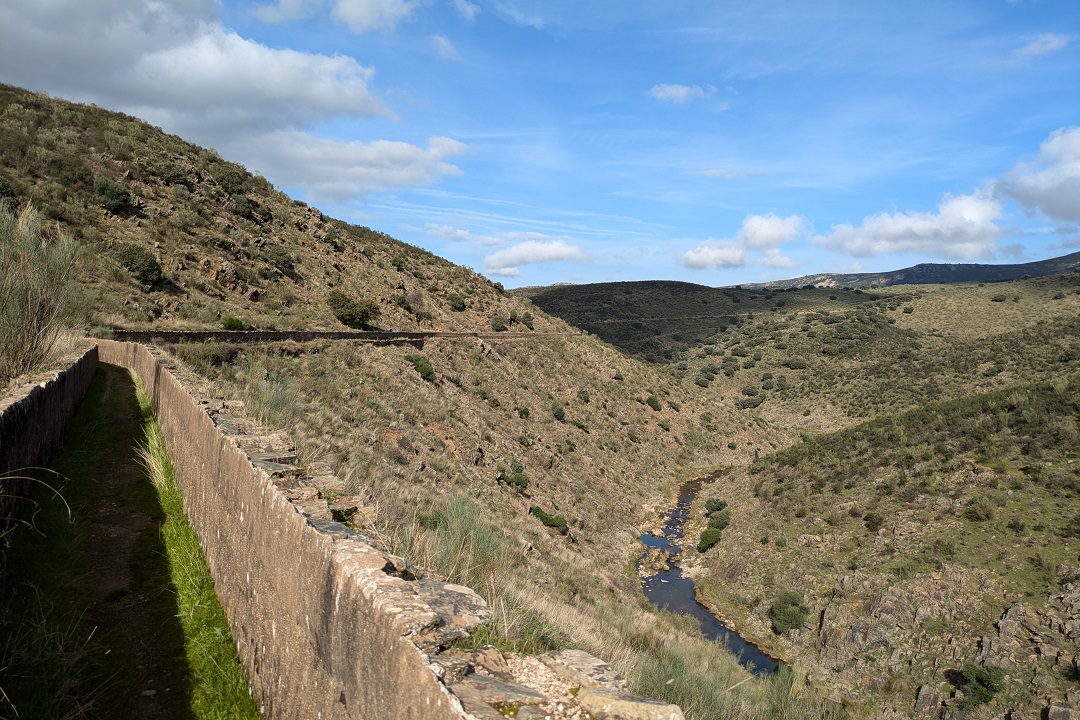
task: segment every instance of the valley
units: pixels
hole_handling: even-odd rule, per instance
[[[858,287],[709,287],[673,282],[612,283],[510,290],[384,233],[334,219],[283,194],[242,167],[132,118],[4,86],[0,88],[0,195],[15,207],[28,201],[85,247],[72,325],[94,337],[148,332],[204,396],[227,400],[253,419],[287,433],[314,484],[302,491],[329,501],[356,532],[436,577],[472,587],[490,603],[494,617],[468,642],[527,653],[580,646],[626,674],[634,691],[679,704],[689,718],[1032,717],[1073,711],[1080,656],[1080,272],[1005,281]],[[697,620],[657,611],[643,592],[637,566],[643,535],[662,526],[687,484],[708,476],[681,519],[680,575],[693,581],[698,600],[784,668],[773,674],[750,673],[720,644],[702,638]],[[208,335],[191,341],[176,331],[325,333],[245,341]],[[392,340],[368,343],[333,335],[356,330]]]

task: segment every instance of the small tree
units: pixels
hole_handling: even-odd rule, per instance
[[[327,303],[335,317],[346,326],[357,329],[370,329],[372,320],[379,315],[379,309],[373,301],[366,299],[356,299],[338,290],[332,290],[327,297]]]
[[[0,199],[0,339],[0,375],[15,376],[29,371],[43,362],[52,348],[61,329],[73,321],[76,314],[76,293],[75,273],[81,253],[79,244],[68,234],[58,231],[52,234],[43,233],[38,212],[28,203],[16,215],[7,199]]]
[[[793,591],[781,591],[768,610],[773,632],[779,635],[788,630],[802,627],[809,613],[809,608],[803,604],[803,594]]]
[[[124,209],[130,203],[131,197],[127,188],[106,176],[98,176],[94,181],[94,191],[95,197],[100,205],[110,212],[117,213]]]
[[[123,267],[133,274],[142,285],[155,286],[163,279],[164,275],[162,268],[152,252],[143,246],[132,243],[119,243],[113,251],[113,256]]]

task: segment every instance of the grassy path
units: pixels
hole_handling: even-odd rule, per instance
[[[0,588],[0,718],[155,718],[183,720],[205,717],[252,717],[254,712],[244,690],[231,707],[208,708],[197,700],[200,681],[191,670],[191,638],[185,636],[185,594],[174,585],[175,550],[166,546],[170,524],[186,523],[175,509],[167,512],[138,452],[152,430],[146,405],[141,405],[130,375],[121,368],[102,364],[51,468],[65,478],[52,481],[70,507],[71,513],[47,492],[38,494],[40,505],[29,527],[13,533]],[[217,630],[218,639],[231,648],[231,638]]]

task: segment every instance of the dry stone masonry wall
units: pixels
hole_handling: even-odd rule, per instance
[[[616,673],[597,659],[574,650],[530,659],[506,657],[493,648],[466,652],[448,648],[489,615],[485,601],[468,588],[428,579],[404,560],[377,551],[361,536],[333,519],[336,509],[320,499],[308,477],[294,464],[295,457],[284,435],[258,428],[241,416],[230,403],[199,401],[188,391],[170,363],[141,345],[102,339],[98,349],[100,361],[128,367],[142,379],[159,422],[183,493],[186,512],[198,535],[258,704],[266,718],[403,719],[592,718],[596,720],[682,720],[679,707],[629,695]]]

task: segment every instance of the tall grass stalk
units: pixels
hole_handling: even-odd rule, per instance
[[[191,676],[191,711],[196,720],[231,720],[254,719],[260,717],[250,696],[246,676],[238,658],[225,615],[217,599],[207,565],[196,535],[183,513],[182,496],[157,423],[150,418],[145,425],[146,442],[139,450],[139,456],[157,492],[161,507],[166,517],[161,529],[177,599],[178,618],[184,633],[186,654]],[[149,418],[147,398],[140,388],[140,403]]]

